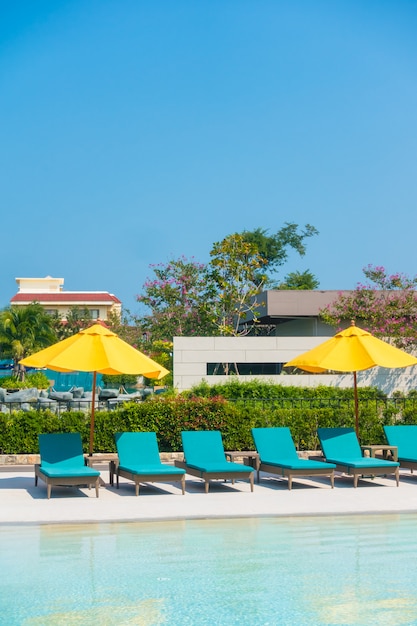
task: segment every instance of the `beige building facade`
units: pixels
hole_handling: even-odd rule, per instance
[[[10,299],[10,304],[14,306],[26,306],[36,301],[50,314],[57,314],[65,321],[71,308],[86,308],[90,312],[92,319],[107,321],[110,314],[121,315],[122,303],[115,295],[105,291],[64,291],[64,278],[54,278],[50,276],[42,278],[16,278],[18,289],[17,293]]]

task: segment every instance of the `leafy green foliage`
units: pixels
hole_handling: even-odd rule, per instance
[[[250,329],[244,325],[248,314],[256,322],[260,302],[258,296],[267,285],[272,287],[271,274],[287,260],[289,248],[304,256],[306,249],[305,240],[319,233],[314,227],[308,224],[301,231],[295,223],[286,223],[278,232],[271,236],[262,228],[232,234],[213,244],[208,265],[201,264],[183,257],[161,264],[151,266],[155,276],[145,282],[142,294],[137,296],[137,301],[150,309],[150,314],[136,318],[136,324],[148,341],[163,340],[172,341],[174,336],[245,335]],[[293,281],[297,281],[297,288],[309,288],[316,283],[311,272],[293,275]]]
[[[319,282],[316,278],[310,271],[307,270],[303,272],[295,271],[297,272],[291,272],[284,278],[284,282],[279,285],[279,289],[284,290],[313,290],[318,288]]]
[[[305,256],[306,250],[305,239],[317,235],[318,231],[314,226],[307,224],[301,232],[297,223],[287,223],[273,235],[267,235],[268,231],[264,229],[258,228],[253,231],[244,231],[241,233],[245,241],[255,245],[259,253],[264,260],[263,269],[270,273],[266,280],[266,286],[273,287],[271,273],[284,264],[288,258],[289,248],[295,251],[301,256]]]
[[[233,385],[225,385],[230,396],[193,396],[159,397],[137,404],[132,402],[124,404],[112,411],[97,411],[95,415],[95,436],[94,451],[99,452],[115,452],[114,433],[126,431],[155,431],[157,435],[161,451],[181,451],[181,430],[220,430],[226,450],[253,450],[252,427],[289,426],[298,450],[314,450],[319,448],[316,432],[319,427],[354,427],[353,391],[322,387],[315,390],[290,388],[289,394],[281,393],[287,388],[280,388],[281,395],[273,396],[272,392],[258,395],[262,388],[267,393],[267,386],[254,386],[249,382],[242,391]],[[89,415],[81,411],[68,411],[58,416],[51,411],[15,411],[0,414],[0,449],[4,454],[38,453],[37,434],[44,432],[81,432],[84,450],[88,451],[89,433]],[[383,426],[387,424],[417,424],[417,394],[388,399],[375,390],[369,387],[360,398],[360,428],[361,444],[384,443]],[[249,396],[248,384],[257,395]],[[301,395],[311,391],[310,397]],[[232,387],[237,394],[232,397]]]
[[[40,371],[34,371],[36,372],[31,372],[26,375],[24,380],[20,380],[17,376],[9,376],[0,378],[0,387],[7,389],[20,389],[27,388],[48,389],[49,385],[49,380],[45,373]]]
[[[122,386],[126,388],[131,388],[135,386],[137,382],[137,376],[133,375],[126,374],[114,375],[103,374],[102,377],[103,383],[107,386],[111,388],[116,388]]]
[[[260,304],[257,298],[266,280],[266,275],[262,273],[263,269],[267,262],[261,255],[256,244],[245,241],[243,235],[235,234],[227,237],[220,242],[214,244],[210,254],[211,258],[210,265],[210,276],[216,286],[217,296],[212,305],[212,309],[215,313],[215,324],[220,335],[230,335],[235,336],[248,333],[242,324],[250,312],[255,321]]]
[[[57,313],[51,317],[54,329],[57,336],[57,340],[60,341],[65,339],[92,325],[93,319],[90,310],[86,307],[81,307],[73,306],[69,309],[64,322],[62,317]]]
[[[13,360],[14,370],[15,375],[23,379],[24,377],[24,369],[19,365],[19,361],[25,357],[35,352],[47,347],[56,342],[57,337],[54,331],[51,317],[47,314],[39,303],[35,302],[27,306],[22,307],[18,306],[13,306],[7,307],[0,312],[0,350],[1,358],[9,358]]]

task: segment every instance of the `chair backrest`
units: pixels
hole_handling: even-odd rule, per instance
[[[199,465],[206,462],[213,463],[226,461],[225,454],[220,431],[185,431],[181,432],[184,457],[187,463],[191,465]]]
[[[84,466],[84,457],[81,437],[80,433],[49,433],[38,435],[39,448],[41,459],[41,465],[45,467],[48,466],[59,465],[63,467],[69,467]]]
[[[262,428],[252,428],[252,434],[257,452],[259,453],[261,460],[298,459],[298,455],[290,431],[289,427],[266,427]]]
[[[346,457],[349,458],[355,458],[362,457],[362,452],[355,432],[353,428],[319,428],[317,432],[324,455],[327,458],[334,459]]]
[[[155,432],[124,432],[115,434],[115,440],[120,464],[122,465],[159,464],[160,460],[159,449]]]
[[[389,445],[393,445],[398,447],[398,454],[399,458],[406,458],[410,459],[417,458],[417,425],[398,425],[396,426],[384,426],[384,430],[387,441]]]

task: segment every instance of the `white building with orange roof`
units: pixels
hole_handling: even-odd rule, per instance
[[[57,314],[65,320],[70,310],[75,307],[83,309],[88,309],[93,319],[107,320],[110,314],[121,315],[122,303],[116,296],[106,291],[64,291],[64,278],[54,278],[50,276],[42,278],[15,278],[18,285],[18,292],[10,299],[10,304],[14,306],[26,306],[34,302],[38,303],[50,314]]]

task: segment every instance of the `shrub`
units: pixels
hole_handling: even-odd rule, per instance
[[[252,427],[289,426],[298,450],[318,450],[317,427],[354,427],[354,407],[352,390],[327,388],[308,389],[309,397],[305,397],[306,389],[283,391],[284,387],[273,391],[263,383],[244,387],[232,383],[227,386],[227,392],[235,391],[234,397],[226,398],[220,393],[216,396],[182,394],[177,396],[165,394],[140,403],[128,402],[111,411],[96,411],[95,416],[94,452],[115,452],[114,433],[126,431],[156,431],[161,451],[181,451],[181,430],[220,430],[226,450],[251,450],[254,446],[251,434]],[[0,414],[0,451],[9,454],[38,452],[37,434],[44,432],[81,432],[85,452],[89,448],[90,415],[81,411],[67,411],[58,415],[47,410],[13,411]],[[360,435],[362,444],[384,443],[383,425],[393,423],[417,423],[417,394],[389,399],[380,396],[379,392],[370,388],[360,398]],[[269,399],[269,391],[277,395]],[[255,392],[251,397],[248,389]],[[216,392],[222,391],[220,384]]]
[[[36,372],[27,373],[24,381],[18,380],[17,376],[8,376],[0,378],[0,387],[7,389],[19,389],[28,388],[47,389],[49,386],[49,380],[45,373],[38,371],[34,371]]]

